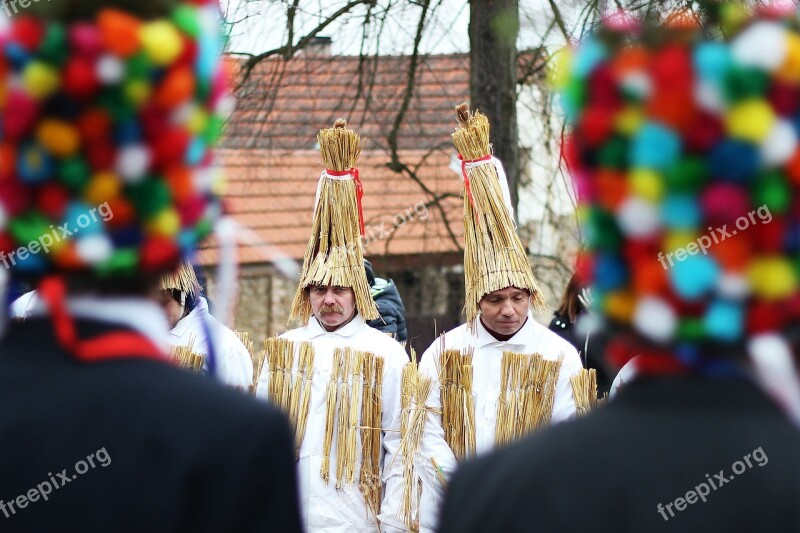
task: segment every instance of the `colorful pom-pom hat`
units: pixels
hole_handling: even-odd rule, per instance
[[[700,28],[696,14],[686,11],[669,16],[654,28],[623,15],[610,17],[581,45],[565,53],[552,74],[571,130],[563,148],[567,168],[573,177],[579,201],[579,219],[587,245],[577,264],[583,279],[592,284],[598,313],[615,338],[608,350],[620,365],[631,355],[640,352],[653,370],[685,369],[722,372],[732,353],[748,354],[765,349],[791,352],[789,328],[800,321],[800,52],[800,20],[795,6],[774,5],[749,12],[733,3],[719,3],[720,39],[710,39]]]

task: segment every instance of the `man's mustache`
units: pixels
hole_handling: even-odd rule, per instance
[[[333,305],[323,305],[319,311],[320,315],[333,314],[344,314],[344,309],[340,306],[335,304]]]

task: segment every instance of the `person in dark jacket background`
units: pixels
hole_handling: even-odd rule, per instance
[[[587,324],[579,324],[579,320],[589,312],[590,302],[584,300],[589,296],[584,296],[585,289],[579,281],[577,274],[573,274],[565,288],[561,301],[549,325],[549,329],[571,343],[578,351],[584,367],[588,369],[595,369],[597,373],[597,387],[599,396],[609,392],[613,378],[613,374],[608,369],[603,359],[603,355],[599,343],[589,343],[592,339],[592,333]]]
[[[365,259],[364,264],[367,277],[371,290],[371,295],[382,318],[366,322],[368,325],[390,335],[399,342],[405,342],[407,338],[406,322],[404,317],[405,309],[396,285],[391,279],[376,278],[371,262]]]

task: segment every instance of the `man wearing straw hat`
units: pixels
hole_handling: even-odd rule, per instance
[[[398,453],[401,442],[401,377],[409,359],[400,343],[368,325],[365,321],[380,318],[365,273],[361,243],[363,220],[361,202],[362,186],[356,164],[361,148],[362,139],[340,119],[332,128],[321,130],[318,137],[325,168],[320,178],[314,210],[312,233],[305,256],[301,278],[290,316],[307,324],[284,334],[279,340],[310,344],[313,351],[311,390],[304,412],[290,418],[304,421],[298,434],[298,470],[304,522],[309,531],[341,532],[404,531],[411,526],[421,531],[433,531],[443,490],[437,468],[450,472],[455,460],[432,420],[425,430],[417,460],[418,479],[413,480],[416,512],[413,517],[403,511],[403,469],[407,466]],[[274,379],[297,371],[297,367],[275,370],[266,364],[259,377],[258,395],[281,403],[270,391],[275,389]],[[342,430],[348,427],[353,430],[347,441]],[[352,418],[346,418],[348,401]]]
[[[164,313],[150,298],[160,291],[160,276],[174,269],[211,229],[222,209],[211,189],[218,178],[211,151],[219,132],[226,94],[219,58],[219,6],[214,0],[111,1],[63,0],[52,2],[3,3],[20,13],[11,20],[0,19],[0,114],[2,125],[0,177],[0,250],[11,266],[0,278],[32,283],[45,306],[20,323],[0,326],[0,442],[0,531],[164,532],[300,531],[290,429],[283,416],[272,408],[175,367],[162,347],[169,328]],[[111,216],[97,218],[98,207]]]
[[[456,110],[460,125],[453,137],[460,154],[465,185],[465,270],[467,323],[446,333],[423,354],[420,371],[437,379],[443,385],[450,380],[446,353],[453,350],[462,352],[459,365],[468,364],[471,383],[467,394],[474,397],[469,416],[470,422],[447,405],[443,405],[443,424],[447,430],[455,425],[456,433],[463,434],[467,442],[458,444],[447,438],[459,457],[491,450],[496,444],[505,442],[541,425],[565,420],[575,415],[577,409],[569,379],[582,369],[576,350],[570,344],[535,321],[529,308],[546,309],[541,292],[534,278],[527,255],[516,232],[505,175],[501,163],[491,156],[488,119],[478,112],[473,115],[465,103]],[[504,390],[505,376],[516,371],[506,365],[508,352],[518,354],[540,354],[550,374],[544,397],[528,404],[529,413],[524,416],[509,415],[500,420],[500,405],[506,394]],[[531,384],[522,384],[518,389],[531,389]],[[452,414],[462,418],[453,420]]]
[[[204,369],[208,371],[209,355],[212,345],[215,350],[214,361],[217,376],[226,384],[247,391],[252,384],[253,372],[253,363],[248,351],[237,335],[210,314],[206,298],[201,295],[202,290],[193,266],[189,261],[184,260],[175,271],[162,276],[159,301],[166,314],[171,328],[168,341],[171,346],[181,346],[190,347],[192,352],[204,356]]]
[[[800,286],[798,272],[798,141],[800,30],[796,5],[760,5],[753,13],[737,3],[709,4],[707,27],[701,28],[695,12],[679,12],[662,21],[639,22],[623,16],[609,18],[561,64],[558,81],[572,135],[566,150],[590,242],[581,272],[591,285],[608,344],[607,355],[617,366],[636,353],[637,378],[619,391],[617,397],[588,417],[543,432],[513,448],[465,467],[451,484],[441,532],[521,531],[535,523],[542,531],[656,532],[667,531],[799,531],[800,463],[800,384],[797,371]],[[673,259],[672,266],[661,265],[661,257]]]

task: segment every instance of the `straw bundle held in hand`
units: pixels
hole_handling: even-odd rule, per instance
[[[235,331],[233,332],[245,347],[250,357],[250,360],[253,367],[253,378],[249,388],[249,393],[255,395],[259,377],[263,367],[264,355],[264,351],[262,350],[256,353],[254,343],[249,337],[248,333],[244,331]]]
[[[458,350],[449,350],[444,348],[444,338],[442,337],[441,348],[438,365],[439,380],[441,384],[440,393],[442,408],[442,423],[446,441],[451,448],[455,456],[459,460],[475,454],[476,448],[475,419],[474,400],[472,394],[472,348],[462,352]]]
[[[522,354],[505,351],[502,358],[501,369],[501,387],[497,410],[497,421],[495,433],[495,441],[498,447],[516,440],[549,423],[551,419],[555,396],[555,389],[563,358],[553,361],[546,359],[541,354]]]
[[[188,369],[196,373],[202,372],[206,360],[204,356],[193,352],[193,347],[195,340],[193,336],[190,336],[188,344],[184,346],[172,346],[170,349],[170,355],[177,363],[179,367]]]
[[[418,472],[418,460],[426,464],[428,459],[419,454],[425,426],[428,418],[429,410],[426,404],[433,389],[433,380],[420,374],[416,362],[416,355],[412,353],[412,361],[405,366],[403,371],[401,401],[402,410],[401,423],[401,440],[398,450],[398,456],[402,459],[404,488],[401,512],[401,517],[409,530],[418,530],[419,505],[420,499],[417,489],[420,479]]]
[[[511,287],[526,289],[532,294],[532,306],[539,311],[546,311],[546,304],[532,272],[527,254],[516,232],[514,219],[504,198],[497,169],[491,160],[470,168],[466,165],[491,157],[490,126],[487,118],[479,112],[472,113],[466,103],[455,108],[459,124],[452,136],[453,141],[464,163],[462,170],[465,186],[464,232],[465,244],[464,260],[466,297],[465,307],[468,324],[473,324],[478,312],[480,299],[490,292]]]
[[[320,150],[326,169],[320,179],[317,202],[315,208],[311,236],[305,253],[301,279],[291,308],[290,319],[299,319],[305,322],[310,318],[312,311],[306,290],[311,285],[329,285],[353,288],[355,296],[356,307],[366,320],[379,319],[379,314],[372,298],[364,269],[361,236],[362,215],[360,208],[361,183],[355,166],[361,151],[362,139],[352,130],[346,128],[346,121],[339,119],[332,128],[321,130],[318,135]]]
[[[597,382],[595,369],[582,369],[578,373],[570,377],[578,415],[581,416],[586,414],[597,406],[598,401],[597,394]]]

